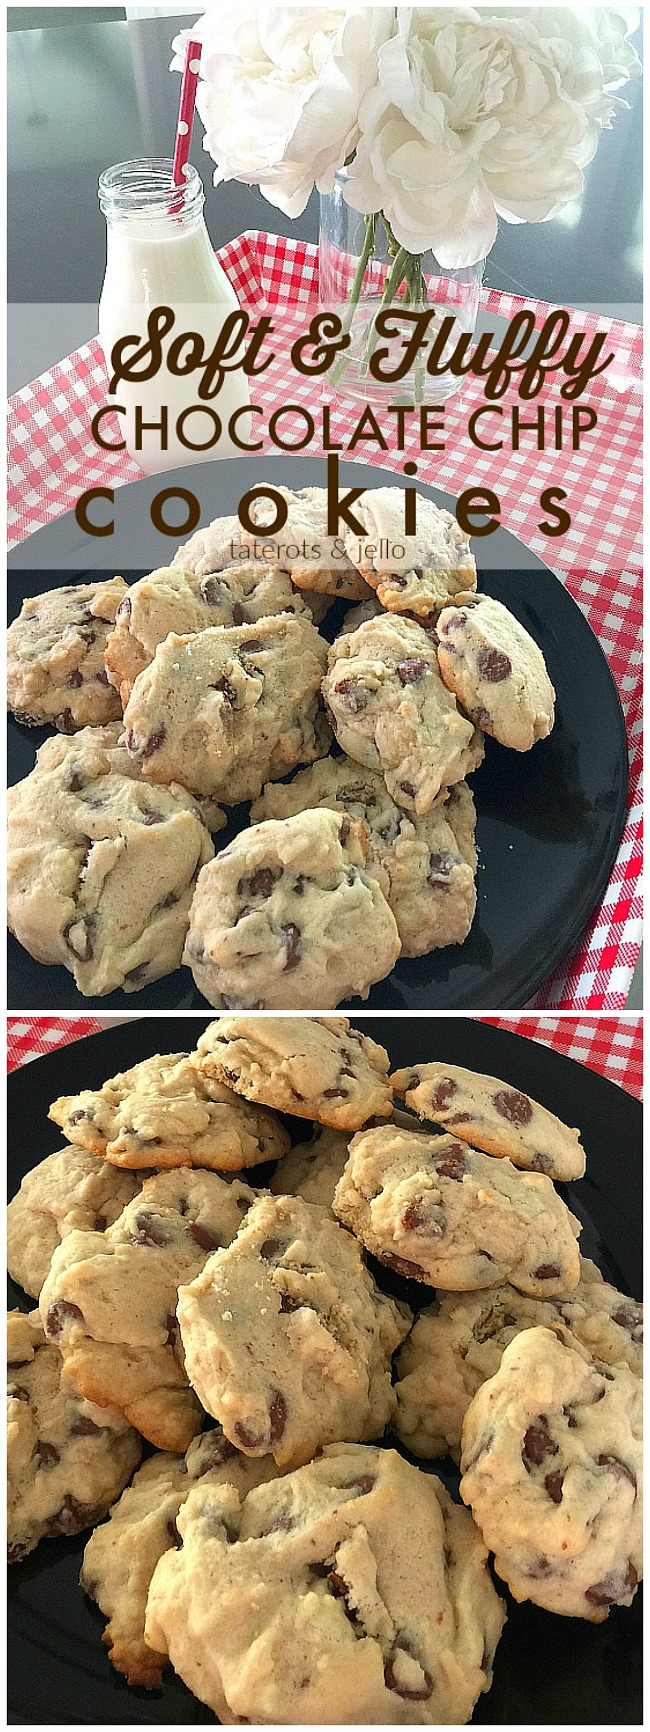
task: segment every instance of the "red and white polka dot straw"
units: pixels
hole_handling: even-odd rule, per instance
[[[189,155],[202,47],[200,42],[189,40],[186,45],[185,60],[181,88],[173,162],[173,185],[180,185],[184,183]]]

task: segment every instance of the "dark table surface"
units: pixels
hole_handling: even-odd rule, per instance
[[[180,79],[169,71],[171,38],[194,14],[127,21],[122,8],[17,8],[9,8],[8,98],[9,104],[9,300],[14,302],[91,303],[97,300],[103,274],[105,233],[96,193],[98,176],[107,165],[127,158],[172,152]],[[597,155],[587,169],[584,195],[555,220],[538,226],[503,225],[487,265],[487,284],[571,306],[627,307],[627,317],[641,317],[641,79],[634,80],[624,92],[630,108],[616,117],[612,131],[601,136]],[[294,224],[253,189],[235,184],[211,187],[211,158],[203,151],[201,123],[195,129],[191,156],[206,185],[206,221],[216,247],[247,228],[262,228],[317,240],[318,200],[314,194],[304,215]],[[640,50],[640,30],[633,39]]]

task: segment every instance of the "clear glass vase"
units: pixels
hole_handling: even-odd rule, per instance
[[[369,370],[369,361],[378,342],[389,351],[384,370],[391,370],[395,359],[404,352],[404,327],[392,338],[376,333],[375,318],[380,308],[416,312],[436,308],[427,330],[430,344],[445,316],[453,319],[441,358],[450,356],[461,335],[475,332],[485,261],[460,269],[443,269],[431,251],[412,256],[399,247],[382,213],[366,218],[347,205],[344,195],[348,172],[340,170],[331,193],[321,195],[319,247],[319,300],[321,308],[337,312],[351,337],[351,344],[327,375],[327,385],[338,398],[375,405],[442,403],[460,391],[464,379],[445,369],[433,377],[425,371],[426,354],[417,358],[414,365],[399,382],[377,380]]]

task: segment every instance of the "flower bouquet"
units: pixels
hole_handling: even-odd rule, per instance
[[[301,215],[315,186],[322,196],[320,291],[323,305],[341,308],[350,337],[340,388],[350,395],[396,397],[371,380],[368,367],[376,341],[376,308],[434,309],[474,331],[483,264],[497,236],[498,217],[512,223],[547,221],[582,192],[584,169],[595,154],[600,134],[624,104],[617,92],[641,67],[628,37],[638,20],[637,9],[594,6],[485,8],[392,6],[309,8],[225,4],[204,15],[190,32],[203,46],[197,106],[205,128],[205,145],[215,163],[214,183],[232,179],[258,186],[265,197],[292,218]],[[413,376],[401,381],[402,401],[430,396],[426,381]],[[182,67],[186,30],[174,42],[173,68]],[[458,387],[458,379],[436,379],[438,396]]]

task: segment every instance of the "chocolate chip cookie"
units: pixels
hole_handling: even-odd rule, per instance
[[[130,1478],[141,1457],[141,1441],[117,1407],[97,1407],[82,1397],[66,1374],[58,1349],[46,1342],[37,1312],[27,1316],[15,1310],[7,1316],[7,1454],[8,1488],[7,1534],[9,1563],[20,1561],[44,1538],[75,1534],[101,1519]]]
[[[118,605],[127,592],[123,579],[116,577],[106,582],[64,586],[25,600],[19,615],[10,625],[7,636],[7,680],[8,706],[22,724],[33,727],[48,723],[66,734],[87,724],[100,724],[120,715],[119,699],[109,683],[103,657]]]
[[[392,1107],[392,1092],[388,1078],[389,1059],[386,1050],[367,1035],[352,1027],[345,1017],[222,1017],[212,1022],[199,1039],[194,1062],[210,1077],[215,1077],[248,1099],[345,1131],[357,1130],[371,1118],[388,1118]]]
[[[233,1238],[255,1194],[237,1178],[227,1184],[214,1173],[179,1170],[152,1176],[105,1234],[71,1232],[56,1251],[39,1300],[45,1333],[62,1353],[66,1369],[81,1392],[100,1405],[120,1405],[130,1422],[160,1449],[185,1449],[202,1424],[202,1411],[186,1376],[175,1316],[178,1283],[194,1278],[211,1252]]]
[[[492,597],[459,595],[455,606],[444,609],[438,621],[439,646],[438,658],[443,680],[478,726],[503,744],[519,751],[526,751],[551,732],[554,721],[555,692],[549,678],[541,651],[517,619],[499,602]]]
[[[410,1311],[382,1294],[363,1264],[359,1245],[322,1208],[288,1196],[259,1196],[230,1247],[210,1257],[200,1275],[179,1288],[177,1312],[188,1375],[204,1407],[218,1419],[230,1441],[249,1455],[272,1454],[280,1467],[303,1465],[321,1445],[346,1438],[363,1441],[381,1435],[395,1407],[390,1372],[391,1356],[412,1324]]]
[[[166,1654],[154,1651],[144,1640],[147,1598],[154,1569],[165,1552],[181,1544],[177,1523],[178,1512],[193,1485],[200,1480],[204,1489],[211,1485],[234,1484],[244,1497],[251,1488],[278,1476],[272,1457],[255,1459],[244,1456],[226,1438],[218,1426],[194,1439],[185,1455],[157,1452],[144,1463],[111,1511],[108,1522],[97,1528],[86,1545],[79,1583],[109,1620],[103,1635],[112,1665],[131,1685],[158,1688],[167,1662]]]
[[[158,569],[133,584],[117,609],[115,627],[108,637],[105,658],[110,681],[119,691],[122,708],[126,708],[137,675],[152,662],[157,646],[172,632],[178,635],[197,633],[210,627],[248,625],[263,617],[286,613],[310,615],[286,572],[277,566],[267,566],[248,562],[202,576],[176,567]]]
[[[605,1282],[593,1263],[581,1257],[579,1285],[571,1292],[546,1301],[527,1297],[508,1284],[470,1294],[444,1294],[421,1313],[398,1358],[397,1409],[393,1426],[410,1451],[425,1458],[451,1453],[458,1460],[462,1423],[467,1407],[481,1384],[498,1370],[504,1350],[520,1331],[539,1326],[565,1326],[600,1360],[610,1365],[625,1362],[638,1377],[642,1374],[642,1308]]]
[[[261,496],[252,502],[249,515],[257,527],[252,531],[244,528],[237,518],[220,518],[197,532],[175,555],[173,563],[200,575],[219,570],[241,557],[282,567],[289,572],[293,583],[298,589],[359,600],[368,595],[368,587],[345,553],[343,537],[329,536],[327,530],[327,489],[309,487],[296,491],[287,487],[261,481],[256,485],[269,487],[282,499],[287,511],[285,521],[277,531],[268,528],[277,516],[277,501]]]
[[[345,548],[351,560],[377,594],[383,607],[398,614],[410,613],[430,620],[458,591],[476,589],[476,567],[468,536],[449,512],[438,507],[425,496],[418,495],[416,503],[416,534],[405,534],[405,493],[398,487],[369,488],[353,507],[354,514],[365,529],[361,538],[352,529],[345,532]]]
[[[334,1212],[382,1262],[400,1273],[441,1288],[463,1291],[495,1286],[507,1280],[524,1293],[544,1299],[573,1289],[579,1281],[578,1222],[570,1213],[547,1177],[536,1173],[519,1173],[506,1158],[497,1160],[458,1142],[452,1135],[428,1136],[391,1125],[359,1132],[351,1142],[348,1163],[335,1193]]]
[[[67,967],[82,995],[101,996],[119,988],[131,993],[176,969],[180,962],[196,878],[214,850],[196,801],[178,785],[158,789],[113,768],[112,752],[87,740],[74,742],[76,750],[42,755],[30,775],[8,791],[7,894],[9,926],[19,941],[38,962]]]
[[[289,1149],[289,1134],[271,1112],[249,1106],[225,1086],[208,1078],[191,1063],[188,1053],[153,1056],[108,1080],[100,1090],[82,1090],[78,1095],[62,1097],[51,1105],[48,1116],[63,1128],[70,1140],[120,1168],[169,1168],[187,1166],[232,1171],[277,1158]]]
[[[334,1192],[347,1162],[349,1137],[344,1133],[315,1123],[311,1141],[296,1144],[278,1163],[271,1182],[271,1191],[277,1195],[294,1195],[331,1211]]]
[[[477,1391],[463,1421],[460,1491],[495,1556],[495,1567],[517,1600],[529,1600],[555,1613],[602,1622],[613,1604],[631,1604],[642,1569],[642,1385],[626,1366],[607,1367],[596,1362],[569,1335],[562,1341],[552,1330],[535,1328],[518,1335],[505,1350],[498,1372]]]
[[[123,725],[121,721],[81,730],[70,737],[59,734],[52,735],[43,742],[36,755],[35,768],[50,772],[64,767],[71,778],[83,773],[83,756],[86,752],[101,753],[112,770],[121,777],[141,783],[148,789],[149,784],[143,777],[139,766],[128,753],[125,742]],[[187,790],[182,789],[185,806],[196,811],[205,827],[213,834],[226,827],[226,816],[216,802],[207,797],[188,796]],[[178,790],[179,784],[172,784]]]
[[[558,1181],[567,1181],[581,1177],[585,1171],[585,1156],[578,1130],[566,1126],[549,1111],[524,1093],[495,1078],[441,1062],[433,1062],[399,1070],[392,1078],[393,1088],[419,1116],[441,1124],[458,1138],[494,1156],[506,1156],[516,1167],[541,1172]]]
[[[47,1157],[27,1173],[7,1208],[7,1257],[10,1276],[31,1296],[38,1297],[49,1270],[53,1254],[64,1237],[71,1231],[101,1232],[117,1218],[138,1189],[138,1182],[130,1174],[117,1172],[80,1148],[66,1146]]]
[[[172,633],[157,648],[151,664],[136,679],[124,716],[126,747],[146,778],[161,784],[177,780],[197,795],[209,795],[231,805],[258,796],[265,779],[280,776],[298,763],[310,761],[327,750],[328,732],[319,702],[320,685],[328,648],[309,619],[283,614],[258,621],[254,627],[216,627],[182,637]]]
[[[476,818],[473,798],[464,781],[440,796],[424,817],[405,812],[390,795],[383,776],[344,755],[337,758],[329,757],[297,774],[291,783],[267,784],[251,811],[251,820],[282,819],[318,805],[345,812],[365,825],[368,835],[367,870],[374,874],[394,914],[404,956],[416,956],[465,939],[472,923],[476,906],[474,833]]]
[[[355,996],[366,998],[372,984],[388,975],[401,950],[396,921],[375,878],[366,871],[367,839],[364,827],[356,821],[327,810],[312,810],[282,821],[261,823],[238,835],[199,876],[190,914],[190,924],[183,960],[190,967],[198,989],[215,1009],[330,1009]]]
[[[329,650],[328,671],[323,681],[323,692],[335,735],[342,749],[352,758],[384,775],[389,791],[397,805],[422,815],[428,812],[440,790],[462,779],[480,763],[483,754],[481,736],[463,714],[440,677],[434,641],[418,623],[394,615],[385,615],[369,621],[350,634],[336,639]]]
[[[168,1652],[176,1671],[224,1723],[285,1724],[459,1724],[468,1720],[479,1694],[490,1686],[493,1658],[504,1621],[504,1609],[487,1571],[485,1550],[469,1515],[452,1502],[440,1481],[408,1464],[395,1453],[346,1443],[327,1448],[317,1461],[244,1497],[235,1486],[193,1487],[179,1514],[180,1549],[166,1553],[156,1568],[149,1595],[146,1630],[148,1642]]]

